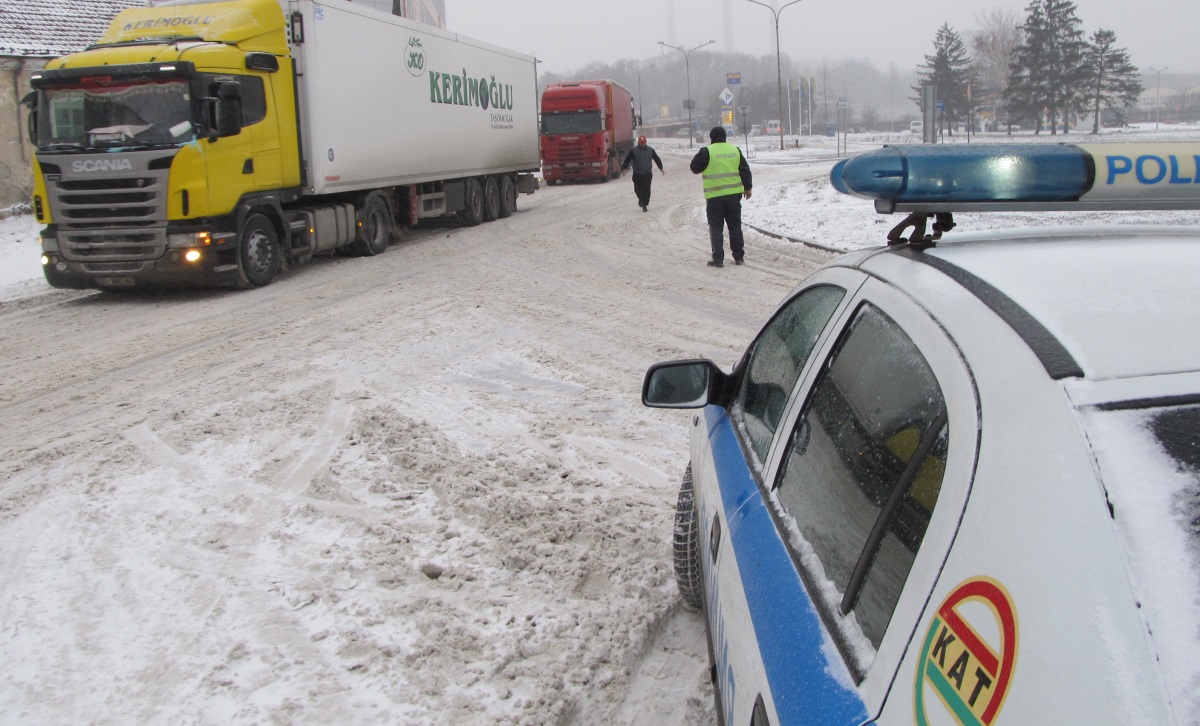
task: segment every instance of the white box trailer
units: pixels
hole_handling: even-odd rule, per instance
[[[303,148],[311,173],[306,193],[315,194],[423,182],[539,168],[536,79],[533,58],[342,0],[293,0],[287,3],[300,18],[291,20],[291,48],[296,62]]]
[[[32,78],[36,153],[34,207],[43,228],[43,260],[47,281],[58,287],[125,287],[145,285],[266,285],[283,265],[346,246],[363,255],[381,254],[408,224],[447,218],[469,226],[513,214],[518,192],[534,193],[539,162],[535,59],[344,0],[174,0],[118,13],[103,38],[86,51],[56,59]]]

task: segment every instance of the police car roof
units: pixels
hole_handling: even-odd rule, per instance
[[[1084,378],[1101,379],[1156,375],[1200,370],[1200,268],[1200,232],[1189,228],[1124,226],[1100,228],[1051,228],[951,235],[920,253],[947,262],[999,291],[1025,310],[1054,336],[1078,363]]]

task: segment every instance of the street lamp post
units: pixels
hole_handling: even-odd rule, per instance
[[[802,0],[794,0],[786,3],[777,10],[771,6],[757,0],[749,0],[750,2],[764,7],[771,11],[774,17],[775,25],[777,60],[778,92],[779,106],[779,120],[780,118],[779,130],[780,149],[784,150],[783,117],[782,85],[781,66],[781,52],[779,36],[779,16],[786,7],[796,4]]]
[[[1168,68],[1164,66],[1164,67],[1157,69],[1149,66],[1149,70],[1156,72],[1157,79],[1156,102],[1156,132],[1159,128],[1159,117],[1161,105],[1161,73]]]
[[[643,108],[642,93],[641,74],[644,70],[655,67],[655,63],[639,68],[635,68],[628,64],[622,64],[627,68],[635,72],[638,80],[638,118],[640,126],[644,126]]]
[[[690,88],[690,54],[694,51],[711,44],[715,43],[715,40],[711,40],[689,49],[686,49],[672,45],[659,40],[658,44],[682,52],[685,56],[685,72],[687,76],[687,92],[688,120],[689,118],[688,128],[689,148],[693,148],[693,136],[692,107],[694,104]]]

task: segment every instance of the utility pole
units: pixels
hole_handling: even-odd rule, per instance
[[[782,88],[781,63],[781,51],[779,37],[779,16],[786,7],[796,4],[802,0],[793,0],[785,4],[777,10],[771,6],[757,0],[749,0],[750,2],[764,7],[771,11],[774,17],[775,25],[777,60],[777,72],[779,108],[779,133],[780,149],[784,150],[783,113]]]
[[[1157,69],[1149,66],[1149,70],[1156,72],[1157,78],[1156,103],[1156,127],[1156,132],[1159,128],[1159,117],[1161,105],[1161,73],[1168,68],[1164,66],[1164,67]]]
[[[688,107],[688,128],[689,148],[693,147],[694,134],[692,116],[692,109],[694,102],[690,89],[690,54],[694,51],[711,44],[715,43],[715,40],[710,40],[690,49],[686,49],[672,45],[659,40],[658,44],[682,52],[685,56],[685,70],[687,77],[687,93],[688,97],[686,103]]]
[[[638,83],[638,114],[639,126],[644,126],[643,106],[642,95],[641,73],[645,70],[655,67],[655,64],[650,64],[640,68],[636,68],[627,64],[622,64],[627,68],[633,71],[637,75]]]

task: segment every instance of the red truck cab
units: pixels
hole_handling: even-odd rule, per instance
[[[636,120],[631,92],[613,81],[591,80],[548,84],[543,91],[541,103],[541,134],[540,139],[543,177],[549,185],[571,180],[606,180],[619,177],[621,162],[634,144],[634,131]]]

